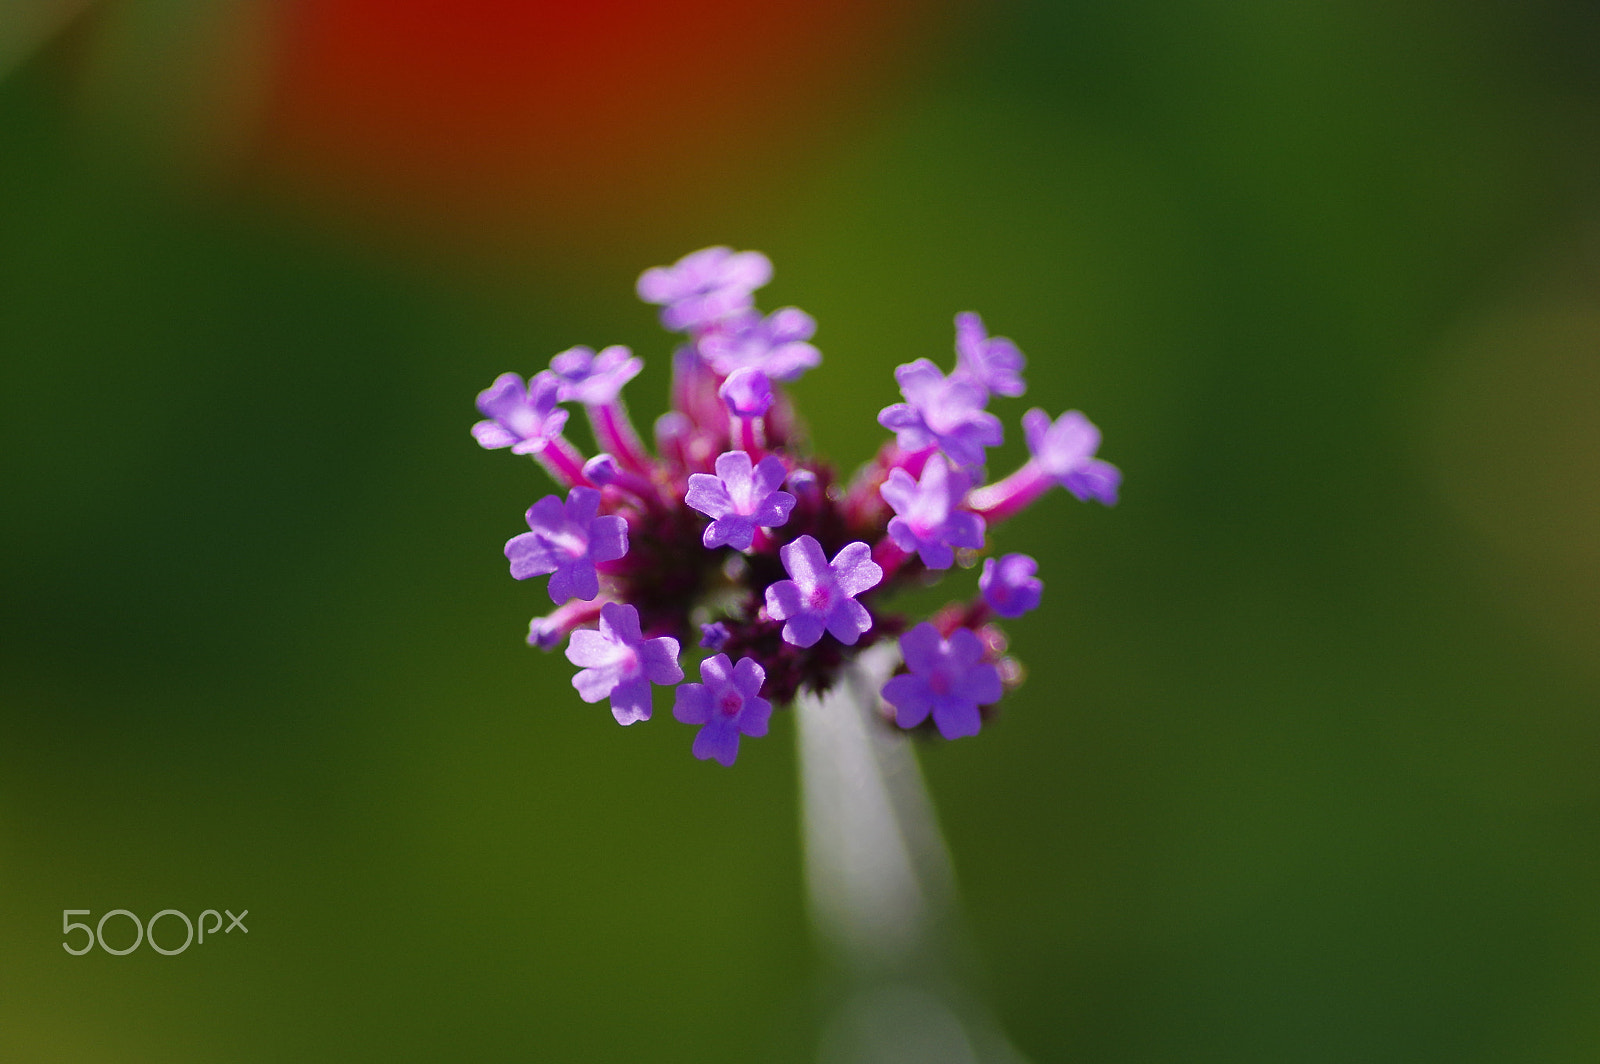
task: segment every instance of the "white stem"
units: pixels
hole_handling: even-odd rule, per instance
[[[904,963],[926,945],[931,929],[954,904],[953,878],[948,857],[922,777],[907,740],[874,720],[880,688],[899,660],[893,643],[884,643],[865,652],[826,696],[801,695],[796,706],[799,743],[807,878],[813,918],[820,935],[854,967],[884,968]]]
[[[847,996],[824,1034],[821,1059],[829,1064],[980,1064],[1023,1064],[986,1011],[963,991],[957,962],[956,899],[950,860],[928,793],[908,739],[877,720],[880,688],[900,660],[894,644],[886,643],[866,650],[826,696],[801,695],[796,704],[807,884],[812,920],[821,939],[839,957],[848,975]]]

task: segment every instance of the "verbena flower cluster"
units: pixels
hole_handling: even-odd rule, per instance
[[[1030,458],[1011,475],[985,484],[985,450],[1003,442],[1002,423],[986,408],[992,396],[1022,396],[1024,356],[1009,339],[989,336],[978,314],[956,316],[956,366],[947,374],[926,358],[899,367],[894,374],[903,400],[884,407],[877,420],[895,435],[847,484],[809,451],[796,413],[782,387],[820,364],[813,318],[794,307],[760,313],[752,295],[771,278],[772,265],[763,254],[712,247],[640,276],[637,294],[660,309],[662,325],[687,339],[673,354],[672,409],[655,422],[653,455],[632,426],[620,393],[643,365],[626,347],[571,348],[529,379],[506,373],[479,395],[473,435],[481,445],[534,456],[565,493],[540,498],[525,514],[529,530],[505,544],[511,572],[517,580],[546,575],[555,610],[531,622],[528,643],[550,651],[566,639],[574,686],[585,702],[607,700],[621,725],[651,718],[654,686],[674,688],[674,717],[698,728],[693,755],[732,765],[742,736],[765,736],[772,708],[790,703],[802,689],[823,693],[862,648],[896,637],[904,666],[881,689],[886,714],[902,729],[934,729],[947,739],[976,734],[989,711],[1022,676],[995,618],[1019,618],[1039,605],[1042,589],[1035,560],[1019,553],[983,559],[977,594],[917,623],[888,609],[896,590],[925,584],[942,570],[975,565],[993,528],[1057,484],[1081,500],[1115,503],[1121,473],[1097,457],[1099,431],[1077,410],[1054,419],[1034,408],[1021,418]],[[599,452],[588,459],[567,439],[569,403],[583,408]],[[695,643],[706,651],[698,683],[684,681],[683,655]]]

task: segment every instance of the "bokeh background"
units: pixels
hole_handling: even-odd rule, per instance
[[[624,731],[571,692],[569,665],[521,644],[544,590],[509,579],[500,550],[547,483],[534,465],[472,444],[473,396],[502,370],[532,371],[569,344],[630,343],[648,362],[629,400],[643,420],[664,410],[668,337],[631,293],[638,271],[714,242],[765,250],[778,267],[762,305],[798,304],[818,317],[825,364],[794,388],[822,450],[849,468],[872,453],[897,362],[950,358],[952,314],[973,308],[1031,358],[1027,401],[1000,401],[1009,436],[992,469],[1017,462],[1025,406],[1088,411],[1127,478],[1122,505],[1106,511],[1055,494],[1001,531],[1000,546],[1042,559],[1045,607],[1010,630],[1031,680],[980,738],[921,751],[964,891],[973,987],[1032,1061],[1589,1062],[1600,1058],[1600,11],[1582,0],[732,3],[305,0],[290,4],[14,0],[0,9],[0,1053],[6,1061],[800,1061],[812,1059],[831,978],[806,929],[790,719],[725,770],[689,757],[691,731],[666,716]],[[249,909],[248,928],[175,957],[63,953],[59,911]]]

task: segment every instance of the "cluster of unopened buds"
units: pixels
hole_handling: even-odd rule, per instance
[[[916,624],[886,609],[896,591],[925,585],[942,570],[976,565],[992,529],[1057,484],[1081,500],[1115,503],[1120,472],[1095,456],[1100,432],[1076,410],[1055,419],[1035,408],[1021,418],[1030,458],[1007,478],[982,484],[986,449],[1002,443],[1002,422],[985,408],[992,396],[1022,396],[1024,357],[1009,339],[989,336],[976,313],[956,316],[956,365],[948,375],[926,358],[896,368],[902,400],[885,407],[877,420],[896,435],[846,484],[808,450],[800,423],[782,387],[821,363],[812,317],[793,307],[762,315],[752,294],[771,278],[766,256],[714,246],[639,277],[638,296],[660,307],[663,326],[688,338],[673,354],[672,409],[654,423],[655,455],[648,451],[628,418],[620,393],[643,365],[626,347],[571,348],[529,379],[505,373],[477,397],[479,444],[533,456],[566,493],[543,496],[525,514],[529,529],[505,544],[512,577],[546,576],[554,611],[531,622],[528,643],[550,651],[567,639],[566,657],[580,669],[572,682],[584,702],[607,700],[623,726],[651,718],[652,686],[675,687],[674,717],[699,727],[693,755],[732,765],[742,736],[764,736],[774,705],[787,705],[803,690],[824,693],[862,648],[897,636],[903,668],[880,689],[885,718],[906,729],[935,730],[946,739],[974,735],[1005,691],[1022,680],[994,618],[1017,618],[1038,606],[1042,589],[1034,559],[1022,554],[984,557],[976,595]],[[588,459],[565,437],[569,402],[583,406],[599,453]],[[705,650],[698,683],[685,683],[681,654],[692,643]]]

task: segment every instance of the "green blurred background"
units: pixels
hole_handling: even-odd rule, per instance
[[[1126,478],[1123,504],[1108,512],[1055,494],[1000,531],[999,546],[1041,558],[1045,606],[1010,631],[1031,679],[979,738],[921,751],[961,881],[976,960],[968,980],[1032,1061],[1594,1062],[1600,1053],[1600,8],[1561,0],[774,5],[407,3],[167,3],[17,3],[0,22],[0,1059],[8,1061],[807,1061],[824,1018],[830,978],[808,934],[800,879],[792,721],[785,716],[728,771],[688,756],[692,732],[666,716],[625,731],[572,693],[569,665],[521,644],[544,589],[508,578],[500,548],[547,485],[533,464],[474,446],[472,398],[500,371],[530,372],[569,344],[630,343],[648,364],[629,396],[645,421],[664,410],[668,337],[631,293],[638,271],[714,242],[767,251],[778,271],[761,303],[813,312],[826,362],[794,389],[821,449],[849,468],[873,453],[897,362],[950,358],[952,314],[973,309],[1030,356],[1027,401],[1001,400],[1009,437],[992,470],[1020,461],[1023,409],[1086,410]],[[59,911],[249,909],[248,927],[175,957],[63,953]]]

